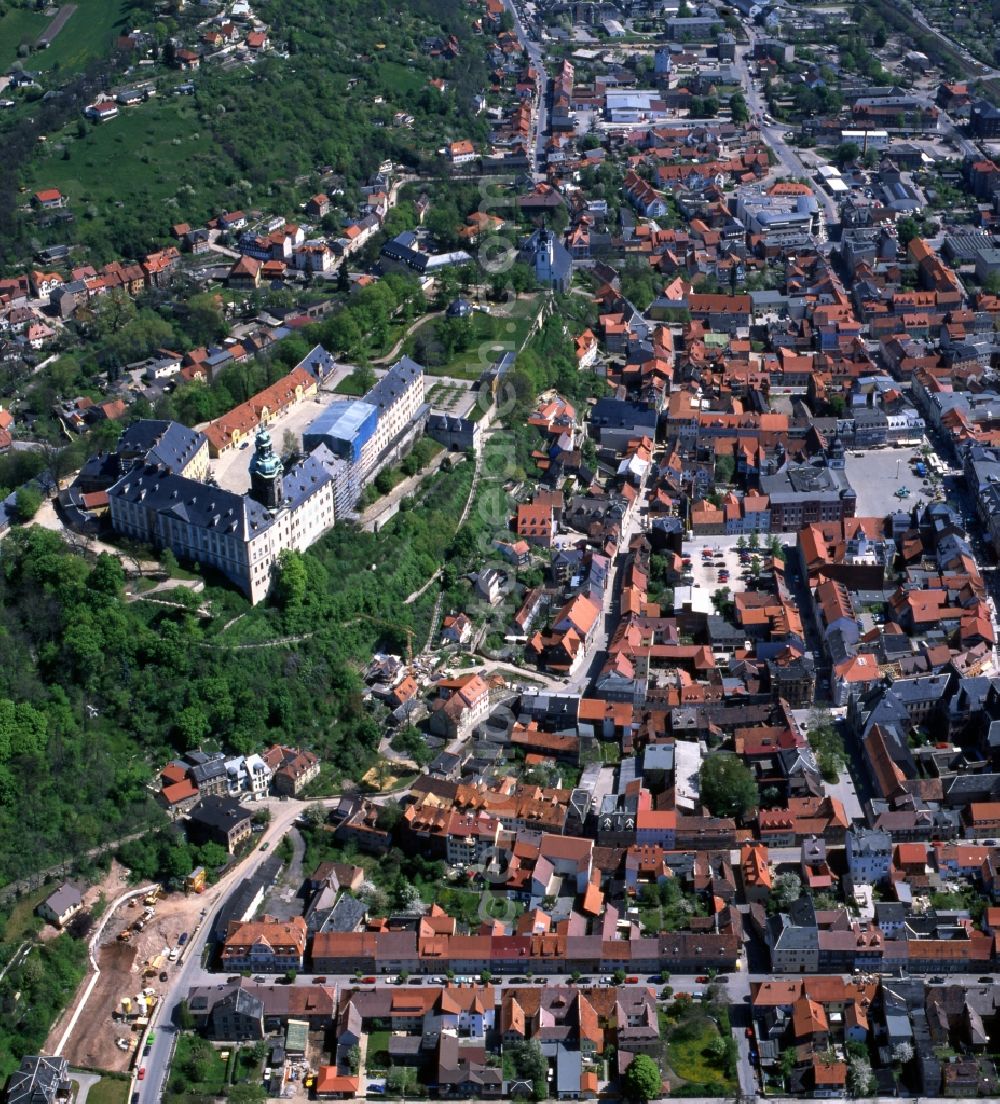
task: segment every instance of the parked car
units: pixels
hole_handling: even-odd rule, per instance
[[[144,1080],[146,1071],[145,1067],[140,1067],[138,1074],[138,1080],[140,1081]]]
[[[188,939],[188,932],[182,932],[178,939],[178,946],[184,946]]]
[[[626,984],[637,984],[639,979],[638,980],[638,976],[634,976],[630,975],[631,976],[626,976],[625,981]]]
[[[312,984],[326,984],[327,980],[326,976],[317,976],[312,979]]]
[[[365,976],[360,979],[363,984],[375,984],[376,980],[375,976]]]

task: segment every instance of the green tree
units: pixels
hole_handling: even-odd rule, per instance
[[[847,1085],[850,1092],[856,1097],[868,1096],[874,1091],[875,1081],[870,1063],[866,1057],[857,1056],[852,1057],[848,1065],[847,1076]]]
[[[814,710],[810,716],[806,734],[808,742],[816,757],[817,763],[825,780],[831,782],[836,782],[842,769],[846,766],[847,758],[844,742],[837,729],[834,719],[828,711]]]
[[[983,283],[983,289],[987,294],[994,295],[1000,295],[1000,271],[989,273]]]
[[[649,1055],[639,1054],[634,1057],[625,1074],[623,1088],[625,1096],[631,1100],[647,1101],[663,1096],[662,1078],[658,1067]]]
[[[709,754],[703,761],[700,772],[700,792],[702,801],[714,816],[725,817],[741,817],[759,804],[758,788],[752,773],[738,757],[730,752],[715,752]]]
[[[834,149],[834,158],[837,163],[842,166],[854,162],[860,157],[861,151],[860,147],[854,142],[842,142]]]
[[[908,245],[911,240],[920,236],[920,226],[916,219],[910,216],[905,216],[897,221],[896,227],[898,240],[904,246]]]
[[[786,911],[801,895],[802,885],[800,877],[795,872],[787,872],[775,878],[772,887],[769,903],[773,911]]]
[[[18,519],[22,522],[27,522],[33,519],[41,507],[44,498],[40,490],[33,485],[25,485],[17,489],[15,497],[15,503]]]
[[[209,870],[217,869],[221,867],[227,862],[229,857],[226,849],[219,844],[212,842],[207,842],[198,848],[198,862]]]
[[[738,124],[743,124],[749,121],[749,112],[745,97],[741,92],[734,92],[729,99],[729,106],[733,123]]]
[[[221,298],[215,293],[207,292],[191,296],[187,301],[186,311],[182,316],[181,325],[187,335],[195,346],[208,346],[221,340],[229,333],[221,308]]]
[[[715,473],[715,479],[716,483],[727,484],[731,483],[735,472],[735,462],[732,456],[727,454],[722,454],[716,458]]]
[[[191,704],[181,709],[177,715],[176,728],[186,750],[195,749],[208,736],[211,729],[210,719],[206,708],[200,704]]]
[[[275,587],[275,600],[279,607],[288,611],[295,611],[301,608],[305,601],[308,587],[308,579],[304,559],[301,553],[291,549],[285,549],[278,556],[278,572]]]
[[[368,363],[360,363],[354,369],[350,378],[355,388],[359,394],[364,395],[375,385],[376,379],[375,372]]]

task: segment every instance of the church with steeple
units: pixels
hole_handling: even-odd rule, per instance
[[[270,434],[264,425],[258,429],[255,440],[255,452],[250,464],[251,487],[250,492],[251,497],[267,509],[270,514],[276,515],[282,503],[283,468],[280,459],[274,451]]]

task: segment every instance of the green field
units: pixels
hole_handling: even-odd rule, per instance
[[[444,364],[424,366],[428,375],[467,379],[476,379],[506,351],[519,351],[527,336],[533,316],[533,305],[526,301],[517,301],[510,315],[487,314],[476,310],[470,317],[472,339],[469,347],[457,353]],[[409,355],[414,356],[416,349],[412,334],[404,345]]]
[[[42,70],[78,71],[94,58],[105,57],[112,52],[117,36],[131,29],[127,13],[131,6],[128,0],[77,0],[77,8],[49,48],[32,55],[28,66]]]
[[[110,56],[116,37],[131,28],[127,13],[132,4],[128,0],[77,0],[77,8],[48,48],[20,58],[25,69],[66,73],[82,70],[92,59]],[[33,43],[53,20],[38,12],[10,7],[0,21],[0,65],[5,69],[17,59],[19,46]]]
[[[176,193],[179,178],[171,172],[170,162],[178,163],[199,155],[200,148],[208,145],[199,138],[197,115],[188,103],[178,103],[176,98],[151,101],[125,110],[116,118],[90,128],[83,139],[72,138],[68,143],[70,159],[65,161],[50,145],[50,156],[41,158],[34,167],[38,186],[56,186],[76,203],[102,204],[130,197],[138,191],[148,193],[161,201]],[[50,144],[57,141],[56,136],[50,136]],[[115,172],[107,171],[112,164]],[[75,134],[75,122],[70,130]]]
[[[378,1070],[383,1071],[388,1069],[390,1064],[388,1051],[390,1035],[389,1031],[373,1031],[368,1035],[366,1058],[366,1067],[365,1071],[368,1076],[372,1076],[372,1071]]]
[[[211,1096],[221,1095],[225,1088],[227,1076],[227,1064],[216,1049],[204,1040],[191,1035],[182,1035],[178,1041],[171,1069],[169,1093],[175,1095],[189,1092]]]
[[[4,926],[0,942],[7,943],[17,943],[30,936],[42,926],[42,922],[34,916],[34,908],[48,897],[52,891],[52,885],[43,885],[18,900],[11,909],[9,917]]]
[[[385,61],[378,64],[377,69],[379,82],[389,91],[401,95],[407,95],[420,91],[426,84],[428,79],[426,74],[399,63],[390,61]]]
[[[45,16],[32,10],[10,7],[0,19],[0,67],[6,71],[18,58],[18,49],[22,44],[31,45],[50,22]]]
[[[720,1083],[729,1085],[718,1059],[708,1050],[713,1042],[720,1037],[716,1023],[706,1016],[676,1029],[668,1045],[668,1059],[670,1067],[676,1075],[691,1083],[705,1085]]]

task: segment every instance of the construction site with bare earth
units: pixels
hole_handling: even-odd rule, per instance
[[[61,1050],[71,1066],[125,1073],[135,1065],[150,1016],[169,977],[187,945],[189,934],[200,920],[201,906],[198,893],[165,895],[160,887],[153,887],[144,894],[140,892],[117,905],[107,917],[99,942],[93,951],[99,972],[91,990],[89,978],[51,1030],[46,1048],[53,1053],[70,1028]]]

